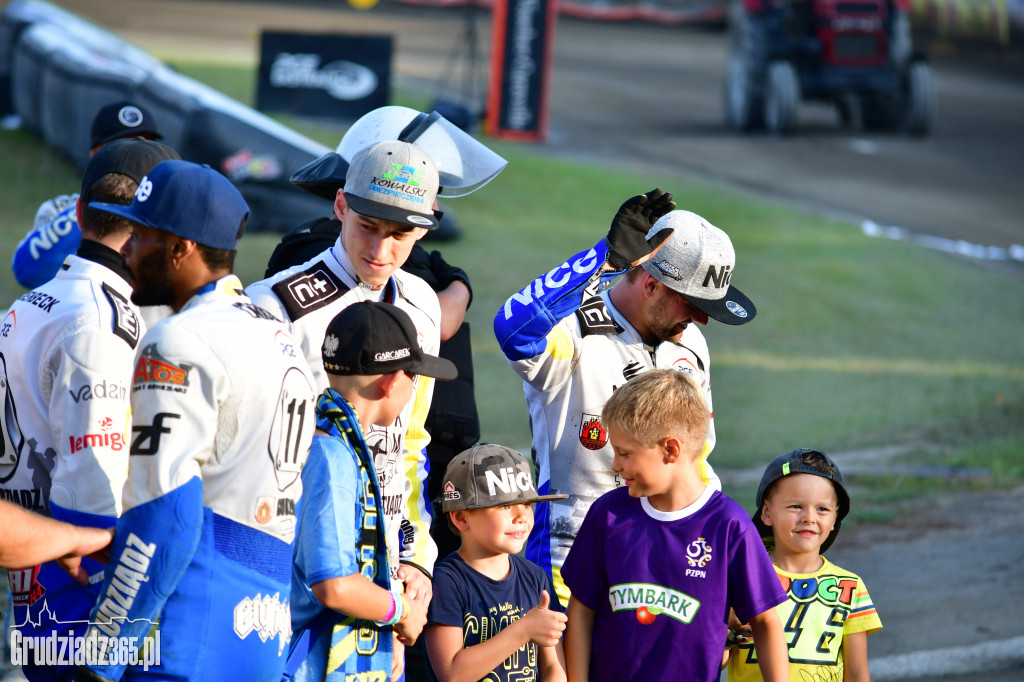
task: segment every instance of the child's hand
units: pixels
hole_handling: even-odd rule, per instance
[[[421,599],[407,599],[409,606],[409,615],[394,626],[397,637],[401,642],[407,646],[414,644],[426,623],[428,602],[428,599],[419,598]]]
[[[392,660],[392,675],[391,679],[396,680],[402,677],[405,670],[405,654],[404,647],[398,634],[394,633],[393,651]]]
[[[544,589],[539,605],[527,613],[521,620],[525,628],[530,641],[539,646],[548,647],[556,645],[560,640],[567,621],[566,615],[560,612],[549,609],[550,595]]]

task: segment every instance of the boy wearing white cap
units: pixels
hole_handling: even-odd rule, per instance
[[[616,387],[651,368],[673,368],[691,375],[700,386],[711,410],[710,361],[707,345],[699,329],[711,317],[728,324],[741,325],[755,318],[755,306],[731,284],[736,257],[728,235],[696,214],[676,210],[671,195],[656,189],[623,202],[604,240],[549,271],[509,298],[494,319],[495,334],[512,369],[523,379],[532,430],[540,493],[568,493],[568,500],[537,506],[537,525],[528,543],[525,556],[550,572],[563,602],[568,602],[569,592],[561,578],[561,566],[592,501],[623,483],[611,468],[613,454],[600,412]],[[705,459],[715,445],[715,430],[711,419],[704,448]],[[702,461],[702,474],[716,489],[721,487],[711,468]],[[602,290],[603,283],[625,272],[611,288]]]

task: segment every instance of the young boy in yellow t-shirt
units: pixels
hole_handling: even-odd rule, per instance
[[[835,463],[826,454],[813,450],[795,450],[775,458],[766,468],[756,497],[757,509],[752,519],[760,531],[788,599],[776,608],[788,638],[790,679],[834,680],[838,682],[866,682],[869,678],[866,636],[883,627],[862,580],[856,575],[829,562],[823,555],[837,535],[842,521],[849,512],[850,501],[843,477]],[[756,640],[746,639],[730,652],[728,664],[730,682],[762,680],[757,663]]]

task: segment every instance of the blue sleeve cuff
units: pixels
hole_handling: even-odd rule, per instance
[[[118,521],[116,534],[99,599],[91,615],[87,636],[97,635],[112,638],[137,637],[140,642],[158,620],[164,605],[188,567],[196,550],[202,531],[203,515],[202,482],[197,476],[186,484],[156,499],[128,510]],[[125,666],[89,665],[92,671],[110,679],[121,679]]]

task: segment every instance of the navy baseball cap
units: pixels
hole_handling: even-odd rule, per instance
[[[759,486],[756,497],[757,508],[752,517],[753,522],[769,550],[774,546],[774,533],[761,519],[761,513],[765,496],[771,485],[783,477],[794,474],[810,474],[831,480],[837,496],[838,508],[835,526],[819,549],[823,554],[833,543],[839,532],[842,520],[847,516],[850,510],[850,499],[843,476],[833,460],[821,451],[809,449],[798,449],[778,456],[767,466]],[[831,471],[804,463],[804,454],[817,454],[831,467]]]
[[[94,117],[91,128],[91,141],[90,148],[121,138],[141,136],[149,139],[158,140],[164,138],[158,131],[154,120],[150,113],[142,106],[126,100],[122,100],[108,104],[101,108]]]
[[[80,195],[84,203],[88,204],[93,201],[92,187],[104,176],[113,173],[124,175],[138,183],[158,164],[166,160],[181,159],[175,150],[158,142],[147,140],[141,137],[133,139],[119,139],[101,148],[89,161],[84,171]]]
[[[92,208],[117,215],[144,226],[168,232],[211,248],[234,251],[237,247],[240,228],[249,215],[249,208],[239,191],[226,177],[208,166],[180,160],[168,160],[157,164],[139,183],[139,187],[131,204],[127,206],[107,203],[93,202],[89,204]]]

